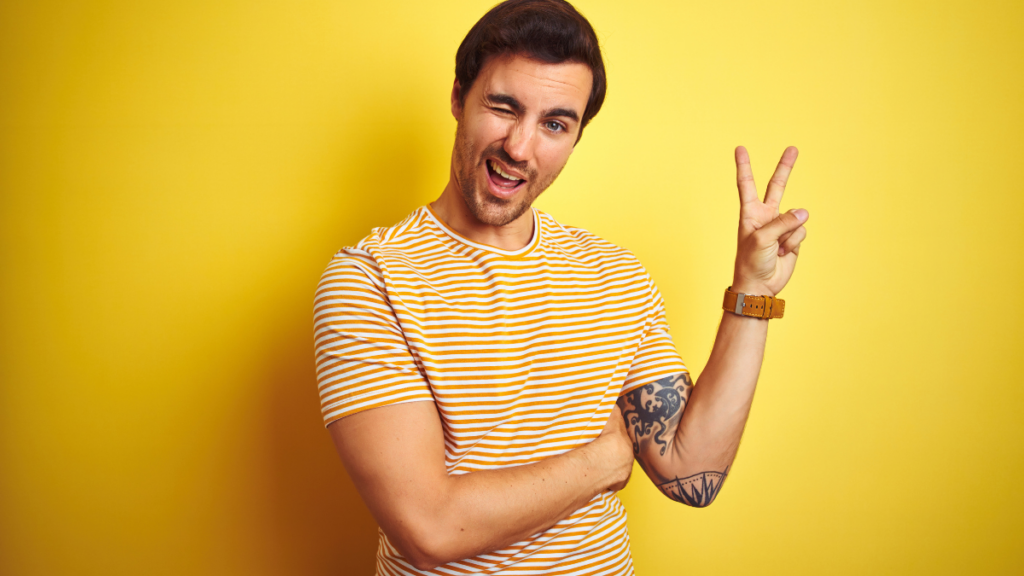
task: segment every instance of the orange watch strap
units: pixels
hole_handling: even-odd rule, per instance
[[[782,318],[785,310],[785,301],[771,296],[758,296],[732,292],[731,288],[726,290],[723,305],[724,310],[740,315],[757,318],[765,319]]]

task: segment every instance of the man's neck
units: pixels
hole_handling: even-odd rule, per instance
[[[509,251],[514,251],[524,248],[532,239],[534,232],[534,219],[532,209],[525,212],[513,222],[503,226],[494,226],[479,221],[468,208],[456,183],[450,181],[439,198],[429,205],[435,214],[443,223],[466,238],[476,243]]]

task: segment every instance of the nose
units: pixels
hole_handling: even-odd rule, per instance
[[[520,122],[516,122],[511,128],[504,142],[504,149],[515,162],[526,162],[530,159],[532,152],[532,146],[535,136],[535,129],[529,128],[528,123]]]

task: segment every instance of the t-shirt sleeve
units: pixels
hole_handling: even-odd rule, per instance
[[[624,394],[641,386],[668,376],[688,371],[677,350],[670,334],[669,327],[665,314],[664,303],[660,293],[652,281],[648,278],[650,294],[648,318],[639,348],[632,362],[620,394]]]
[[[386,295],[384,278],[376,262],[367,252],[356,249],[346,249],[336,255],[322,276],[316,292],[314,307],[314,344],[319,395],[325,426],[343,417],[376,407],[414,401],[433,401],[433,396],[410,351],[397,318]]]

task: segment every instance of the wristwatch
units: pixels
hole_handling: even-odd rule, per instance
[[[784,313],[785,301],[771,296],[760,296],[731,292],[731,285],[725,292],[723,306],[724,310],[743,316],[765,319],[782,318]]]

